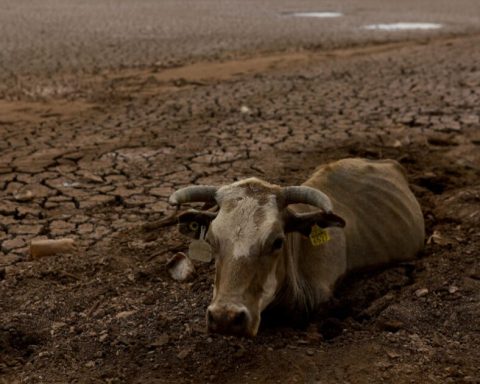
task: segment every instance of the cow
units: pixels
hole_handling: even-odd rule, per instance
[[[218,210],[190,210],[178,216],[180,225],[191,229],[188,233],[199,241],[206,242],[215,262],[215,279],[212,300],[205,315],[209,332],[254,337],[258,332],[262,311],[271,306],[280,306],[288,311],[310,313],[331,299],[336,285],[346,275],[356,271],[413,259],[424,246],[424,220],[420,206],[409,187],[404,168],[395,160],[372,160],[357,158],[349,158],[322,165],[302,185],[282,187],[256,178],[249,178],[219,187],[213,186],[190,186],[178,190],[170,196],[169,203],[178,206],[185,203],[200,202],[218,206]]]

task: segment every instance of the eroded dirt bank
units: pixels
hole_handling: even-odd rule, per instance
[[[367,54],[310,53],[296,57],[278,55],[273,62],[226,69],[216,67],[206,78],[187,70],[170,76],[157,67],[149,71],[104,72],[99,77],[38,80],[29,83],[30,93],[20,92],[0,102],[0,243],[0,383],[38,383],[285,382],[356,383],[387,382],[402,383],[479,382],[480,304],[479,228],[480,220],[480,64],[479,37],[431,41],[427,45],[403,44],[391,49],[375,49]],[[319,163],[348,156],[397,159],[406,167],[414,190],[423,205],[430,240],[421,259],[345,283],[327,311],[317,315],[306,329],[280,326],[263,329],[254,341],[205,334],[203,313],[211,295],[212,265],[198,265],[196,278],[182,285],[171,280],[165,269],[165,259],[188,244],[173,228],[155,229],[143,227],[170,213],[166,200],[174,188],[192,183],[222,184],[252,174],[283,185],[300,184]],[[25,259],[28,241],[43,236],[76,238],[79,246],[75,253],[32,262]]]

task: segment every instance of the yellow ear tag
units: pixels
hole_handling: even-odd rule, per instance
[[[311,232],[309,236],[312,245],[315,246],[319,246],[329,241],[330,237],[327,230],[323,229],[316,224],[311,228]]]

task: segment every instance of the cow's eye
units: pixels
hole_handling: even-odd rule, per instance
[[[282,248],[283,244],[283,238],[278,238],[276,239],[275,239],[272,245],[272,250],[275,251],[280,250]]]

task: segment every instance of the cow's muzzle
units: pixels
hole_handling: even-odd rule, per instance
[[[254,336],[254,335],[251,329],[251,317],[247,309],[242,306],[225,305],[211,304],[207,310],[207,323],[208,331],[214,333],[219,333],[228,335],[247,336]]]

